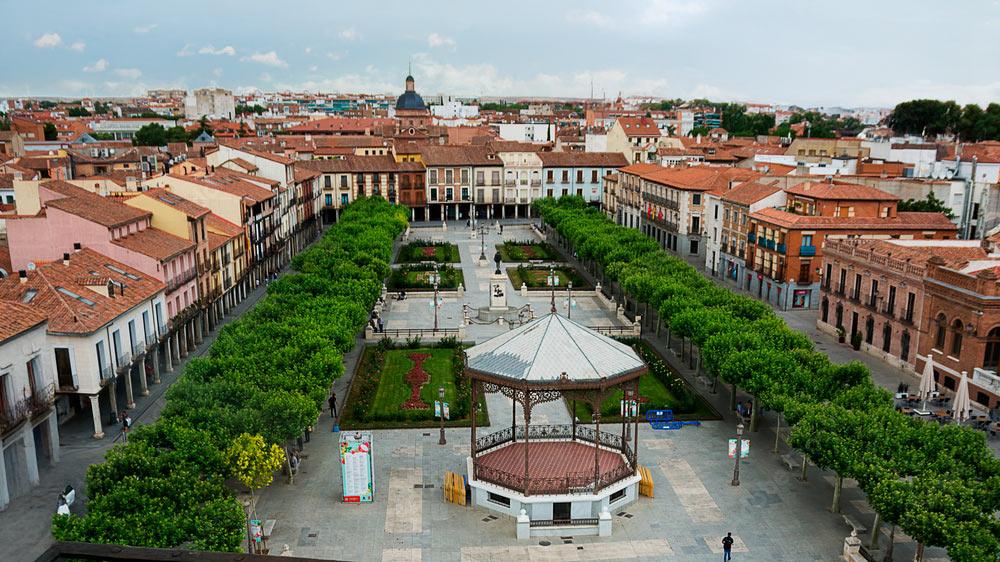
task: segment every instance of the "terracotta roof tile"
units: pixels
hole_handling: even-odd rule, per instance
[[[55,208],[110,228],[129,224],[153,216],[149,212],[134,208],[109,198],[106,198],[61,180],[54,180],[41,183],[42,187],[62,196],[45,202],[46,206]]]
[[[914,230],[957,231],[957,226],[941,213],[929,212],[899,212],[896,217],[842,217],[801,215],[773,208],[766,208],[752,213],[751,218],[759,219],[765,222],[789,228],[815,228],[827,230]]]
[[[737,186],[725,193],[721,198],[725,201],[745,205],[750,205],[759,201],[769,196],[781,191],[777,186],[763,184],[756,182],[746,182]]]
[[[164,188],[151,188],[140,194],[168,205],[191,218],[199,218],[205,216],[210,213],[210,210],[186,199]]]
[[[31,308],[48,319],[48,331],[55,333],[92,333],[117,317],[163,290],[163,282],[100,254],[90,249],[85,249],[71,254],[68,266],[60,259],[27,272],[27,280],[22,283],[16,275],[0,281],[0,299],[21,302],[31,290],[37,292],[30,302]],[[116,283],[115,298],[108,296],[106,290],[89,289],[84,280],[105,281],[109,278]]]
[[[627,137],[659,137],[661,133],[654,120],[647,117],[619,117],[616,122],[620,124]]]
[[[196,247],[194,242],[178,237],[156,228],[148,228],[112,241],[113,244],[142,254],[164,262]]]
[[[420,149],[421,159],[426,166],[502,166],[502,160],[496,156],[492,150],[485,146],[422,146]]]
[[[200,185],[204,187],[235,195],[251,201],[255,204],[272,198],[276,195],[267,189],[251,183],[242,179],[221,174],[218,169],[215,174],[208,176],[188,176],[169,174],[170,177]]]
[[[32,308],[19,302],[14,302],[6,300],[0,300],[0,342],[10,339],[19,334],[27,331],[45,322],[46,318],[43,314]]]
[[[628,165],[628,161],[622,153],[618,152],[543,152],[538,154],[542,161],[543,167],[610,167],[621,168]]]
[[[821,182],[804,182],[788,188],[788,193],[813,199],[832,200],[847,200],[900,201],[898,197],[869,186],[836,181],[830,182],[825,181]]]
[[[360,156],[351,154],[341,159],[325,160],[311,160],[296,162],[295,169],[312,170],[322,173],[367,173],[388,172],[421,171],[425,168],[419,163],[415,162],[396,162],[394,158],[388,155]]]
[[[763,175],[758,172],[743,168],[700,166],[690,166],[692,167],[665,168],[642,175],[643,179],[682,190],[694,191],[728,190],[732,184],[755,180]]]
[[[243,227],[230,222],[211,212],[206,218],[206,228],[210,230],[215,230],[232,237],[242,234],[244,231]]]

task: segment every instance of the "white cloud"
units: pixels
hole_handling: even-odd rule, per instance
[[[214,68],[212,72],[214,77],[219,77],[223,74],[223,70],[220,68]]]
[[[108,61],[103,58],[97,60],[94,64],[86,66],[83,69],[84,72],[101,72],[105,71],[108,67]]]
[[[309,71],[314,73],[318,71],[318,66],[314,65],[313,65],[309,67]]]
[[[454,48],[456,46],[456,42],[452,38],[441,35],[437,33],[432,33],[427,37],[428,44],[431,48],[446,47]]]
[[[241,60],[253,62],[269,66],[281,68],[288,68],[288,63],[280,58],[275,51],[270,51],[266,53],[254,53],[247,57],[245,57]]]
[[[86,47],[86,43],[81,41],[77,41],[69,45],[68,48],[75,51],[80,52],[84,51]]]
[[[342,59],[346,56],[346,52],[328,52],[326,56],[331,59],[337,61]]]
[[[869,88],[859,88],[854,91],[841,93],[840,97],[853,99],[857,105],[890,107],[900,102],[913,99],[952,99],[960,104],[977,103],[984,107],[1000,98],[1000,81],[976,84],[957,84],[922,79],[888,85],[882,85]],[[830,105],[838,102],[829,100]]]
[[[270,82],[272,81],[272,77],[269,73],[265,72],[264,72],[260,74],[259,79],[264,82]]]
[[[236,53],[235,49],[231,46],[227,46],[217,49],[213,45],[209,44],[209,45],[204,46],[198,50],[198,54],[219,56],[220,55],[234,56]]]
[[[343,30],[339,33],[339,37],[344,40],[349,41],[354,41],[360,38],[360,34],[355,28],[351,27]]]
[[[139,34],[143,34],[148,33],[152,31],[158,27],[158,23],[154,23],[150,24],[133,27],[133,32]]]
[[[305,47],[304,50],[305,54],[311,54],[313,49],[311,46],[309,47]]]
[[[186,44],[175,54],[179,57],[185,57],[194,55],[196,53],[192,49],[194,45]]]
[[[575,10],[571,11],[566,14],[566,19],[571,22],[576,23],[581,23],[598,27],[608,27],[612,26],[613,20],[607,16],[593,9],[586,10]]]
[[[685,19],[702,14],[708,7],[706,0],[649,0],[646,8],[643,12],[640,19],[650,25],[676,24]]]
[[[62,37],[57,33],[46,33],[35,39],[34,44],[36,48],[52,48],[62,44]]]
[[[134,68],[121,68],[114,71],[119,76],[130,79],[134,80],[139,78],[142,74],[141,70]]]

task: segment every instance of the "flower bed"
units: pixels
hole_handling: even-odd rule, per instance
[[[520,289],[522,283],[526,284],[528,289],[541,289],[550,290],[547,284],[547,278],[550,271],[548,267],[533,267],[520,265],[516,267],[507,268],[507,273],[515,290]],[[560,280],[556,288],[557,292],[565,289],[572,280],[574,290],[593,289],[586,279],[571,267],[565,266],[555,267],[554,272]]]
[[[429,282],[429,277],[434,271],[433,266],[421,264],[412,264],[394,268],[386,284],[388,289],[393,291],[404,290],[433,290],[433,284]],[[443,290],[452,290],[457,289],[458,285],[464,282],[463,271],[446,265],[438,268],[441,279],[438,286]]]
[[[560,257],[557,251],[548,244],[530,241],[505,241],[504,243],[496,246],[504,262],[525,262],[533,260],[540,260],[549,261],[558,260]]]
[[[417,263],[427,261],[435,261],[439,263],[460,263],[459,248],[453,243],[433,241],[417,240],[409,243],[401,247],[397,259],[397,263]]]

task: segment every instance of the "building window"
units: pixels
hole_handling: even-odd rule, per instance
[[[598,183],[598,171],[596,170],[592,170],[591,175],[591,183]]]
[[[488,499],[489,501],[503,506],[509,508],[510,506],[510,499],[504,496],[490,492],[488,495]]]
[[[484,171],[477,171],[476,174],[476,184],[477,186],[481,186],[485,184],[485,175]]]
[[[945,315],[942,313],[935,318],[936,326],[936,334],[934,347],[939,350],[944,350],[945,346],[946,332],[947,321]]]
[[[952,325],[953,335],[951,350],[951,356],[956,358],[960,356],[962,348],[962,343],[964,326],[962,321],[960,319],[956,319]]]
[[[494,185],[500,185],[500,170],[496,170],[491,172],[491,184]]]
[[[462,185],[468,185],[469,183],[469,170],[467,169],[462,169],[461,172],[461,181]]]
[[[701,194],[692,194],[692,205],[700,205],[701,203]]]
[[[983,368],[995,371],[1000,363],[1000,327],[995,327],[989,331],[986,341],[986,344],[983,361]]]
[[[428,178],[429,178],[428,182],[431,184],[437,184],[438,182],[438,176],[437,171],[436,169],[432,169],[428,171]]]
[[[453,170],[449,169],[448,168],[445,172],[445,182],[447,185],[451,185],[454,181],[454,174]]]
[[[332,187],[332,180],[331,176],[325,174],[324,179],[324,185],[327,189]]]
[[[690,240],[690,244],[689,251],[690,249],[690,254],[694,255],[698,254],[699,250],[699,241],[697,240]]]
[[[563,169],[562,174],[561,182],[565,184],[565,183],[569,183],[569,172],[568,170],[564,170]]]
[[[436,187],[432,187],[430,190],[430,200],[435,202],[438,198],[438,192]]]
[[[626,494],[626,490],[627,489],[623,488],[611,494],[609,498],[609,503],[614,503],[620,500],[625,498]]]
[[[883,339],[882,352],[888,353],[891,347],[892,331],[890,323],[886,323],[883,328]]]
[[[576,182],[579,183],[583,183],[583,170],[577,170],[576,178]]]

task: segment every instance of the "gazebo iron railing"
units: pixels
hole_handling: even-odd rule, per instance
[[[521,474],[515,474],[496,468],[475,464],[474,469],[475,479],[530,495],[559,494],[577,494],[592,493],[614,484],[635,474],[635,469],[628,464],[622,464],[597,475],[596,482],[594,472],[580,472],[570,473],[557,477],[530,477],[526,478]]]
[[[515,436],[517,441],[524,442],[524,426],[519,426],[513,430],[509,427],[489,434],[476,439],[476,456],[507,443],[513,441]],[[528,436],[530,442],[535,442],[541,440],[570,440],[574,437],[573,425],[529,425]],[[632,460],[631,447],[628,443],[624,443],[620,435],[602,431],[600,431],[600,447],[611,450],[620,451]],[[576,440],[597,444],[597,431],[592,428],[578,425],[575,429]]]

